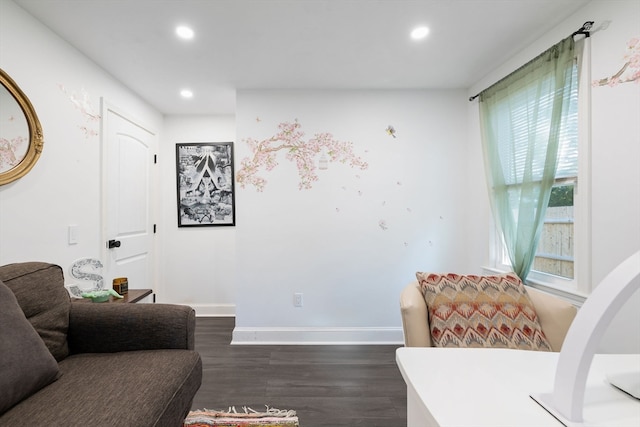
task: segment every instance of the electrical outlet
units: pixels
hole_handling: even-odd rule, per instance
[[[294,307],[302,307],[303,305],[303,294],[301,293],[294,293],[293,299]]]

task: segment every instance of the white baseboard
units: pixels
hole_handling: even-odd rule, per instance
[[[235,304],[189,304],[196,312],[196,317],[234,317],[236,308]]]
[[[323,327],[235,327],[231,344],[236,345],[403,345],[404,341],[403,331],[401,327],[333,327],[329,328]],[[189,304],[195,309],[197,317],[235,317],[235,304]]]
[[[233,332],[232,345],[403,345],[403,332],[401,327],[355,327],[345,328],[335,327],[331,328],[311,327],[283,327],[279,328],[259,327],[236,327]]]

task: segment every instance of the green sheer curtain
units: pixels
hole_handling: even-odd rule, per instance
[[[566,123],[571,106],[571,92],[577,89],[575,46],[573,37],[568,37],[500,81],[479,94],[481,132],[486,173],[492,207],[496,223],[501,231],[513,271],[524,281],[532,266],[556,172],[562,128]]]

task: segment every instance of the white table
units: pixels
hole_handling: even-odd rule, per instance
[[[498,349],[410,348],[399,348],[396,353],[397,364],[407,385],[407,405],[408,427],[436,426],[441,427],[499,427],[528,426],[564,426],[529,396],[552,392],[559,353]],[[640,401],[611,386],[605,379],[605,374],[640,371],[640,355],[596,355],[593,360],[587,383],[584,412],[585,425],[602,426],[640,426]]]

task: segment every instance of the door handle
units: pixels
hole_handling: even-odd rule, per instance
[[[118,240],[109,240],[107,243],[108,250],[109,249],[117,248],[121,246],[121,242]]]

